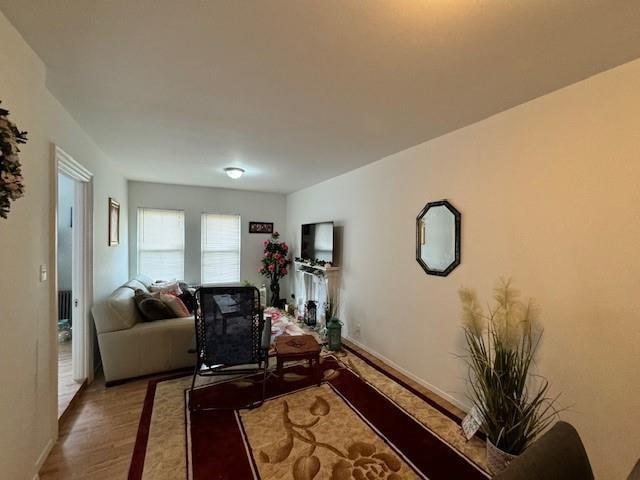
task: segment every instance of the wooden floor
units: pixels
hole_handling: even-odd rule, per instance
[[[81,392],[61,421],[59,440],[40,472],[40,480],[67,479],[117,480],[126,478],[135,441],[139,419],[149,379],[138,380],[106,389],[102,378],[97,378],[94,383]],[[387,365],[354,346],[350,345],[355,349],[423,393],[457,414],[463,414],[459,409]]]
[[[60,418],[67,408],[82,385],[73,380],[72,361],[72,345],[71,340],[58,344],[58,418]]]
[[[60,424],[59,439],[40,472],[40,480],[59,479],[75,479],[114,480],[126,478],[148,380],[141,380],[106,389],[103,378],[99,378],[82,392],[62,419]]]

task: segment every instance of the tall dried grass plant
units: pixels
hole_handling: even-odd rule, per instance
[[[481,307],[474,290],[461,287],[459,294],[462,306],[463,327],[467,345],[468,354],[470,397],[481,415],[482,427],[488,438],[496,447],[510,454],[517,455],[524,451],[538,435],[548,427],[558,414],[555,404],[557,399],[549,397],[549,385],[547,380],[530,372],[543,331],[538,322],[539,310],[531,299],[522,303],[518,290],[513,288],[510,280],[500,279],[494,290],[494,304],[487,307],[487,312]]]

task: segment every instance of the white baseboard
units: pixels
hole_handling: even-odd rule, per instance
[[[33,478],[33,480],[39,480],[39,472],[52,450],[55,444],[55,439],[50,438],[38,458],[35,465],[36,469],[36,473]]]
[[[448,401],[465,412],[469,411],[471,407],[467,403],[456,398],[435,386],[424,380],[382,355],[349,336],[345,336],[344,338],[366,352],[375,357],[396,370],[400,372],[419,384]]]

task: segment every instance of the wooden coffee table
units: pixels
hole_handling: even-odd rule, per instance
[[[292,336],[286,335],[281,335],[275,339],[275,344],[277,363],[277,372],[281,379],[283,378],[282,374],[282,370],[284,362],[304,360],[309,360],[309,368],[314,368],[314,374],[319,386],[321,381],[320,372],[320,355],[321,347],[312,335],[296,335]]]

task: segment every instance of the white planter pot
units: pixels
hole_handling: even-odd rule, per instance
[[[486,442],[487,462],[487,467],[492,474],[496,475],[502,472],[516,456],[503,451],[497,447],[487,438]]]

